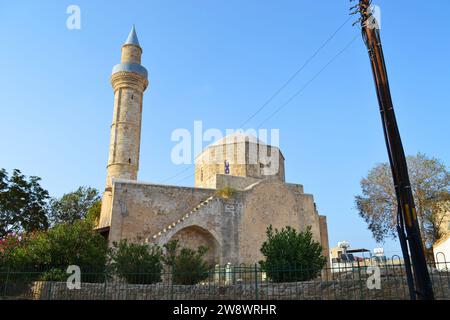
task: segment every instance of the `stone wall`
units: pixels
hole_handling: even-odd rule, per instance
[[[216,177],[216,182],[215,189],[219,190],[225,188],[225,187],[229,187],[233,189],[242,191],[244,190],[251,185],[261,181],[261,180],[256,178],[242,177],[228,175],[222,174],[217,174]]]
[[[133,285],[121,283],[83,283],[80,290],[68,290],[65,282],[35,282],[29,292],[15,298],[54,300],[174,300],[178,299],[189,300],[272,300],[399,300],[408,300],[409,298],[405,277],[387,277],[382,279],[381,289],[367,289],[366,279],[341,279],[326,281],[312,281],[285,283],[273,283],[265,282],[261,283],[251,282],[227,285],[209,284],[188,286],[184,285],[171,285],[161,283],[149,285]],[[450,300],[450,278],[434,274],[432,277],[436,300]]]
[[[182,214],[191,210],[203,200],[215,193],[213,190],[205,189],[180,187],[139,183],[131,181],[116,181],[113,190],[113,203],[111,225],[109,237],[110,242],[117,241],[124,238],[132,240],[144,240],[148,237],[153,235],[178,219]]]
[[[248,264],[260,261],[263,257],[259,249],[264,241],[267,239],[266,232],[267,227],[271,225],[275,228],[280,229],[287,226],[291,226],[299,231],[303,231],[309,223],[315,223],[308,216],[315,214],[314,210],[305,210],[302,212],[297,202],[297,196],[289,190],[285,183],[277,180],[265,180],[245,192],[243,215],[239,224],[239,253],[241,261]],[[320,241],[318,232],[314,237]]]
[[[209,250],[217,252],[216,256],[218,259],[214,263],[224,264],[229,262],[236,264],[240,264],[238,234],[240,230],[238,227],[240,218],[242,214],[242,193],[238,192],[232,199],[224,199],[216,197],[208,201],[209,202],[188,215],[190,216],[182,221],[173,228],[164,232],[156,239],[157,243],[161,245],[172,239],[176,239],[179,235],[184,233],[188,230],[194,231],[190,234],[196,233],[195,237],[196,241],[192,240],[182,244],[190,245],[194,245],[204,244],[196,240],[202,238],[215,245]]]
[[[292,191],[292,187],[276,179],[261,180],[250,188],[237,192],[231,198],[220,198],[216,196],[205,205],[193,212],[185,219],[169,230],[165,230],[157,240],[158,244],[163,244],[181,234],[185,234],[185,228],[199,233],[191,238],[196,240],[186,241],[187,244],[191,243],[200,244],[213,241],[207,238],[215,239],[218,244],[211,249],[219,251],[217,263],[222,264],[231,263],[236,265],[241,263],[250,264],[263,259],[260,249],[262,244],[267,238],[266,231],[269,225],[279,229],[290,225],[299,231],[304,231],[308,225],[312,227],[314,239],[320,242],[325,238],[324,249],[328,248],[326,233],[322,238],[320,233],[319,218],[314,208],[313,202],[308,195],[300,195]],[[188,232],[192,236],[194,232]]]
[[[325,224],[320,228],[319,216],[316,212],[312,195],[300,193],[301,186],[289,185],[275,178],[259,180],[250,187],[237,192],[229,198],[221,198],[215,194],[215,190],[194,188],[188,188],[138,183],[130,181],[116,181],[113,190],[113,212],[109,241],[111,242],[126,238],[132,241],[143,241],[162,245],[173,239],[178,239],[183,246],[195,248],[201,245],[209,246],[208,259],[212,264],[222,264],[231,263],[236,265],[242,263],[248,264],[260,261],[263,257],[260,251],[261,245],[266,239],[266,229],[270,225],[279,229],[290,225],[299,231],[303,231],[310,225],[315,240],[323,243],[324,255],[327,256],[328,241]],[[220,177],[229,182],[234,179]]]
[[[258,144],[246,141],[247,142],[225,143],[213,144],[207,147],[195,160],[195,187],[215,188],[217,183],[216,180],[218,174],[226,175],[224,162],[227,161],[229,165],[229,176],[247,177],[261,179],[271,176],[285,182],[285,175],[284,158],[279,148],[266,145]],[[267,148],[261,151],[266,151],[267,155],[260,154],[260,148]],[[272,167],[273,170],[267,170]]]
[[[327,268],[331,267],[330,261],[329,246],[328,231],[327,224],[327,220],[326,216],[319,215],[319,219],[320,237],[321,239],[322,253],[325,258],[326,258],[327,262]]]

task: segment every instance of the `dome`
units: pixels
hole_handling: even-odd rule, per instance
[[[205,148],[195,159],[195,186],[205,188],[217,188],[217,176],[231,176],[241,178],[259,179],[263,179],[269,177],[275,177],[284,182],[284,158],[279,148],[275,146],[271,146],[259,139],[254,135],[246,133],[242,131],[236,131],[216,141]]]
[[[210,145],[208,146],[214,146],[230,144],[238,143],[247,142],[264,145],[266,145],[266,143],[265,143],[253,135],[244,133],[241,131],[237,131],[224,137],[216,141]]]

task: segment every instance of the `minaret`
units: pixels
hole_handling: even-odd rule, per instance
[[[139,44],[134,25],[126,41],[122,47],[121,63],[114,66],[112,71],[111,82],[114,92],[114,107],[109,152],[109,158],[107,168],[107,175],[105,191],[103,195],[101,215],[98,228],[104,228],[110,226],[111,220],[112,194],[113,178],[121,179],[136,180],[139,166],[139,158],[141,126],[143,94],[148,85],[148,76],[147,71],[141,64],[142,49]]]

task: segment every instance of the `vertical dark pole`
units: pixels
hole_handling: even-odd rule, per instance
[[[255,280],[255,300],[258,300],[259,299],[258,284],[258,268],[256,262],[254,266]]]
[[[6,299],[8,291],[7,292],[8,280],[9,282],[10,267],[8,266],[6,273],[6,278],[4,286],[4,291],[3,295],[5,299]]]
[[[369,25],[370,19],[374,19],[370,10],[371,0],[359,0],[359,8],[362,18],[361,20],[363,37],[368,49],[378,98],[388,152],[399,208],[399,222],[398,231],[407,270],[407,276],[410,278],[412,273],[414,280],[414,288],[412,288],[412,281],[408,281],[411,294],[415,289],[415,294],[419,300],[429,300],[434,299],[432,285],[427,266],[423,244],[418,223],[414,201],[409,178],[406,160],[397,124],[391,96],[380,36],[379,29],[373,25]],[[407,269],[410,262],[413,271]]]
[[[408,250],[408,246],[406,240],[406,238],[403,225],[398,224],[400,225],[397,225],[397,230],[404,260],[404,266],[406,274],[407,282],[409,291],[410,299],[412,300],[416,300],[416,296],[414,283],[411,264],[410,258]],[[401,211],[397,214],[401,215]]]

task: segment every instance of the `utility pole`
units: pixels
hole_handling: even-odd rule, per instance
[[[351,9],[357,9],[352,13],[359,13],[363,38],[368,50],[376,88],[387,149],[394,183],[398,206],[397,229],[403,254],[411,299],[434,300],[433,288],[427,266],[425,254],[416,213],[413,195],[411,188],[406,159],[397,124],[391,96],[380,36],[379,23],[373,13],[372,0],[360,0],[358,4]]]

